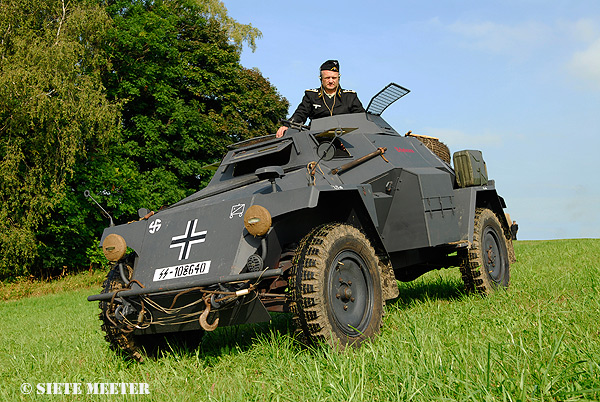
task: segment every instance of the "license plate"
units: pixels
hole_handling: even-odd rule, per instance
[[[211,261],[209,260],[207,261],[195,262],[174,266],[156,269],[154,276],[153,281],[158,281],[174,279],[199,275],[208,273],[210,268]]]

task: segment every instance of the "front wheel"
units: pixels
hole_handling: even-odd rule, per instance
[[[349,345],[357,346],[367,339],[378,333],[381,325],[383,308],[381,283],[377,256],[368,239],[356,228],[345,224],[335,223],[324,225],[315,229],[304,238],[297,250],[291,271],[290,286],[292,300],[291,307],[297,327],[309,343],[326,342],[333,346],[338,346],[342,349]]]
[[[101,328],[104,332],[106,341],[110,344],[111,349],[122,354],[127,358],[140,362],[144,362],[144,355],[156,356],[161,350],[165,351],[175,345],[180,345],[194,350],[202,340],[203,331],[189,331],[160,334],[134,335],[134,328],[117,319],[118,313],[123,308],[122,302],[118,300],[106,301],[100,301],[99,306],[101,311],[99,317],[102,323]],[[101,293],[109,293],[125,289],[126,286],[117,265],[108,274],[103,284],[103,289]],[[127,263],[124,267],[124,273],[129,280],[133,270]]]
[[[475,290],[483,294],[489,294],[499,289],[508,287],[510,279],[510,262],[507,247],[507,243],[500,221],[494,212],[486,208],[477,208],[475,215],[473,242],[464,258],[461,272],[468,292]]]

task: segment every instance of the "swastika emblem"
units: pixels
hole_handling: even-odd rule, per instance
[[[149,233],[152,234],[160,230],[161,226],[161,220],[159,219],[155,219],[149,226]]]

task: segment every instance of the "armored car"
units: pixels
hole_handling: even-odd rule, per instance
[[[291,312],[300,339],[311,343],[320,342],[341,347],[359,345],[379,332],[385,301],[398,297],[398,281],[412,281],[430,270],[452,267],[460,269],[467,290],[486,294],[509,286],[512,243],[505,215],[505,201],[498,194],[479,150],[466,150],[455,153],[451,162],[448,148],[435,138],[398,133],[380,115],[393,102],[410,91],[396,84],[390,84],[372,99],[365,113],[332,116],[312,121],[310,127],[292,124],[282,139],[269,135],[233,145],[217,168],[208,187],[157,212],[140,209],[140,220],[106,228],[100,243],[112,266],[101,293],[87,298],[100,303],[102,327],[111,346],[138,360],[143,360],[142,349],[172,333],[197,341],[203,332],[225,326],[270,321],[270,312]]]

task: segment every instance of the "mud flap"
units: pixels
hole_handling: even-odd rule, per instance
[[[392,267],[391,263],[387,262],[387,263],[380,261],[379,265],[381,272],[380,274],[382,291],[382,297],[384,301],[397,298],[399,295],[399,291],[398,284],[395,277]]]
[[[514,249],[513,243],[511,238],[506,238],[506,242],[509,259],[509,262],[512,264],[516,262],[516,255]]]
[[[261,301],[254,293],[239,300],[233,308],[225,309],[219,311],[220,326],[230,326],[251,323],[268,322],[271,318],[268,312]]]

